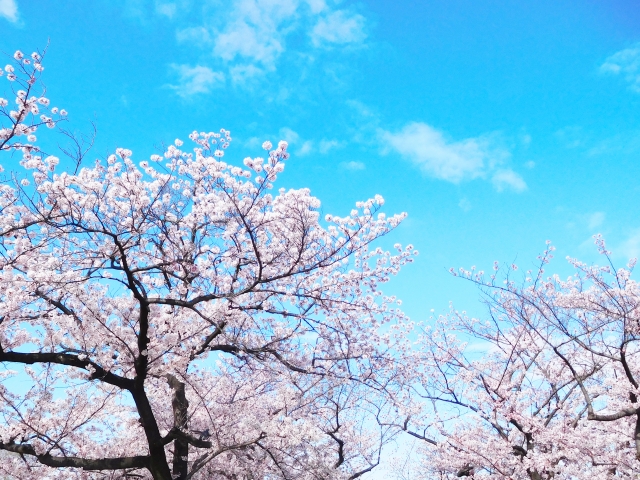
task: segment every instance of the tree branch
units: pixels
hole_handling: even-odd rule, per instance
[[[97,364],[87,359],[80,359],[77,355],[73,355],[66,353],[58,353],[54,352],[48,353],[34,353],[4,352],[0,347],[0,362],[9,362],[25,364],[29,364],[44,363],[70,366],[83,369],[88,371],[93,370],[89,379],[96,379],[115,386],[125,390],[131,390],[134,385],[134,381],[114,374],[105,370]]]
[[[131,468],[147,468],[150,461],[150,456],[140,456],[92,459],[68,456],[53,456],[49,454],[37,454],[32,445],[28,444],[0,443],[0,450],[16,453],[23,455],[29,455],[35,457],[39,463],[50,467],[59,468],[69,467],[80,468],[86,470],[115,470]]]

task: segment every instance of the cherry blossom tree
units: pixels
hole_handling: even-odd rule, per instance
[[[423,442],[423,466],[436,478],[468,477],[494,479],[595,479],[636,478],[640,469],[640,424],[639,379],[640,287],[631,277],[635,259],[625,268],[615,268],[602,238],[596,236],[596,243],[606,263],[604,267],[592,266],[568,258],[576,273],[564,281],[557,275],[545,277],[544,268],[552,256],[552,245],[540,256],[541,264],[537,272],[527,271],[522,281],[515,282],[517,266],[510,265],[502,283],[497,271],[492,275],[462,270],[455,273],[476,283],[484,293],[489,313],[488,320],[475,319],[455,310],[440,319],[419,339],[424,348],[419,357],[424,366],[420,395],[433,405],[427,415],[408,418],[402,428]]]
[[[19,479],[68,478],[239,479],[357,479],[379,463],[381,449],[397,432],[411,382],[404,338],[411,327],[393,297],[383,296],[378,288],[416,255],[410,246],[393,254],[370,245],[395,227],[405,215],[384,216],[381,196],[357,204],[348,216],[320,218],[320,202],[306,189],[272,191],[288,157],[287,144],[264,142],[265,158],[246,158],[241,166],[222,161],[231,140],[229,131],[191,133],[191,151],[178,139],[161,154],[136,163],[130,150],[119,148],[105,159],[89,162],[84,148],[66,150],[73,158],[71,170],[41,147],[35,133],[44,126],[58,136],[66,113],[51,106],[39,81],[43,55],[17,52],[3,73],[13,88],[16,106],[0,98],[0,149],[7,172],[0,184],[0,371],[0,451],[9,452],[0,465],[0,473]]]

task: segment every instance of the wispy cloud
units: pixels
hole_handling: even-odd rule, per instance
[[[382,132],[382,140],[393,149],[402,155],[410,159],[428,173],[434,177],[456,183],[466,179],[474,178],[482,175],[485,167],[485,161],[488,156],[484,142],[476,138],[472,138],[456,142],[448,141],[441,132],[424,123],[410,123],[399,132],[394,133],[387,131]]]
[[[14,23],[18,21],[18,6],[16,0],[0,0],[0,16],[8,20],[9,21]]]
[[[339,164],[341,168],[351,171],[360,171],[365,169],[366,167],[364,163],[363,162],[355,161],[350,161],[348,162],[342,162]]]
[[[158,14],[165,16],[171,19],[176,15],[178,8],[178,4],[171,2],[166,2],[156,1],[155,9]]]
[[[329,152],[330,150],[334,149],[339,148],[342,146],[341,142],[340,142],[336,140],[330,140],[324,139],[320,141],[318,149],[321,154],[325,154]]]
[[[208,29],[203,26],[190,26],[178,30],[176,34],[176,38],[179,43],[188,43],[202,48],[212,43],[212,37]]]
[[[344,143],[334,139],[323,139],[319,141],[304,139],[295,131],[288,127],[284,127],[279,130],[279,139],[286,140],[290,145],[292,150],[295,155],[303,156],[315,153],[326,154],[334,149],[344,147]]]
[[[288,127],[283,127],[279,129],[278,134],[274,137],[270,137],[270,135],[265,135],[261,137],[255,137],[250,140],[250,146],[256,146],[261,144],[265,139],[276,140],[272,143],[276,143],[281,140],[285,140],[289,145],[289,149],[295,156],[303,156],[309,153],[313,150],[312,146],[313,142],[308,140],[304,141],[297,132]]]
[[[585,219],[587,226],[591,231],[599,227],[604,223],[606,216],[605,212],[593,212],[595,213],[588,214]]]
[[[265,134],[259,136],[253,137],[244,142],[244,145],[249,148],[256,148],[260,146],[264,140],[271,140],[274,144],[281,140],[285,140],[289,145],[289,151],[295,156],[306,156],[312,154],[325,154],[335,148],[341,148],[345,146],[344,142],[339,142],[336,140],[328,140],[324,139],[320,141],[312,140],[303,138],[298,132],[288,127],[283,127],[278,130],[277,135]],[[364,169],[364,164],[357,162],[349,162],[340,164],[341,168],[353,170]]]
[[[502,165],[510,156],[510,152],[504,148],[497,145],[490,135],[469,138],[457,141],[449,139],[440,131],[424,123],[412,122],[398,132],[380,130],[379,134],[387,152],[394,151],[412,161],[430,176],[454,183],[458,183],[476,178],[485,178],[490,175],[495,188],[499,191],[507,189],[519,192],[526,190],[526,184],[520,175]]]
[[[601,211],[596,211],[594,212],[578,214],[571,217],[565,227],[581,232],[585,232],[591,235],[598,233],[597,230],[604,226],[606,218],[606,213]],[[594,241],[591,239],[582,246],[591,248],[590,247]]]
[[[465,197],[464,197],[459,201],[458,206],[465,212],[467,212],[471,210],[472,206],[471,202]]]
[[[278,140],[283,140],[287,141],[290,145],[295,145],[300,143],[300,135],[295,131],[288,127],[284,127],[279,129],[279,136]]]
[[[229,69],[229,74],[231,79],[234,83],[241,84],[245,84],[261,76],[264,70],[251,64],[245,64],[243,65],[237,65]]]
[[[361,44],[366,37],[366,17],[347,9],[336,9],[334,5],[321,0],[237,0],[224,7],[219,2],[208,0],[203,3],[203,14],[195,17],[201,19],[194,23],[177,22],[177,40],[181,43],[193,45],[209,53],[209,62],[217,62],[216,69],[227,68],[231,82],[241,82],[263,73],[276,70],[282,55],[289,49],[304,55],[332,44]],[[171,18],[175,12],[175,3],[164,2],[156,5],[158,12]]]
[[[622,131],[613,136],[601,140],[590,146],[587,153],[594,156],[601,155],[619,155],[636,155],[640,150],[640,132],[636,129],[632,129],[630,130]]]
[[[528,188],[522,177],[511,169],[498,169],[492,176],[492,183],[498,192],[506,190],[511,190],[517,192],[523,192]]]
[[[233,8],[227,17],[229,20],[220,31],[214,26],[209,26],[208,30],[213,42],[213,51],[214,55],[227,61],[239,59],[260,64],[268,68],[272,68],[276,60],[285,49],[285,40],[287,33],[292,27],[291,23],[294,19],[298,6],[296,0],[241,0],[233,3]]]
[[[351,13],[344,10],[339,10],[330,13],[324,17],[320,18],[311,31],[311,37],[313,44],[317,46],[331,44],[361,43],[366,37],[365,28],[366,21],[362,15]]]
[[[629,235],[614,251],[617,256],[621,256],[626,259],[635,258],[640,258],[640,229],[634,229]]]
[[[608,57],[605,62],[601,65],[600,70],[603,73],[617,75],[621,75],[629,85],[632,90],[640,93],[640,42],[628,48],[622,50]]]
[[[173,64],[169,66],[178,78],[178,83],[168,86],[173,89],[180,95],[184,97],[211,92],[212,88],[223,85],[225,78],[223,73],[214,71],[208,67],[200,65],[193,66]]]
[[[573,149],[585,146],[586,138],[587,138],[583,131],[582,127],[573,125],[575,126],[568,126],[560,129],[555,132],[555,137],[562,143],[564,147],[569,149]]]

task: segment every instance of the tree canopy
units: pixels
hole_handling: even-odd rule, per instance
[[[16,53],[4,72],[14,89],[16,108],[2,98],[0,145],[8,171],[0,186],[0,362],[30,379],[26,392],[10,388],[13,370],[2,371],[0,449],[13,453],[0,466],[0,472],[19,478],[151,478],[156,479],[231,478],[357,478],[378,464],[382,447],[397,430],[393,425],[408,385],[401,345],[406,319],[391,297],[383,296],[378,288],[413,257],[411,246],[392,254],[370,245],[395,227],[405,215],[384,216],[381,196],[359,203],[346,217],[319,215],[320,202],[306,189],[272,191],[289,155],[286,142],[262,144],[267,158],[247,158],[239,166],[222,160],[231,140],[230,131],[190,133],[191,150],[178,140],[147,160],[135,162],[131,151],[120,147],[107,158],[90,163],[82,143],[60,128],[67,112],[51,107],[39,82],[42,55]],[[44,126],[72,139],[75,149],[65,150],[72,158],[62,161],[40,148],[35,133]]]

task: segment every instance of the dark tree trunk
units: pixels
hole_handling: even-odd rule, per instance
[[[181,382],[173,375],[167,375],[169,384],[173,390],[172,404],[174,417],[174,427],[183,432],[188,432],[188,408],[189,404],[186,398],[185,388],[185,384]],[[188,452],[189,444],[186,438],[178,436],[174,441],[173,474],[175,480],[182,480],[186,479],[188,472]]]
[[[150,460],[149,470],[152,475],[154,480],[173,480],[166,456],[164,443],[151,407],[143,386],[133,388],[132,393],[148,443],[149,448]]]

